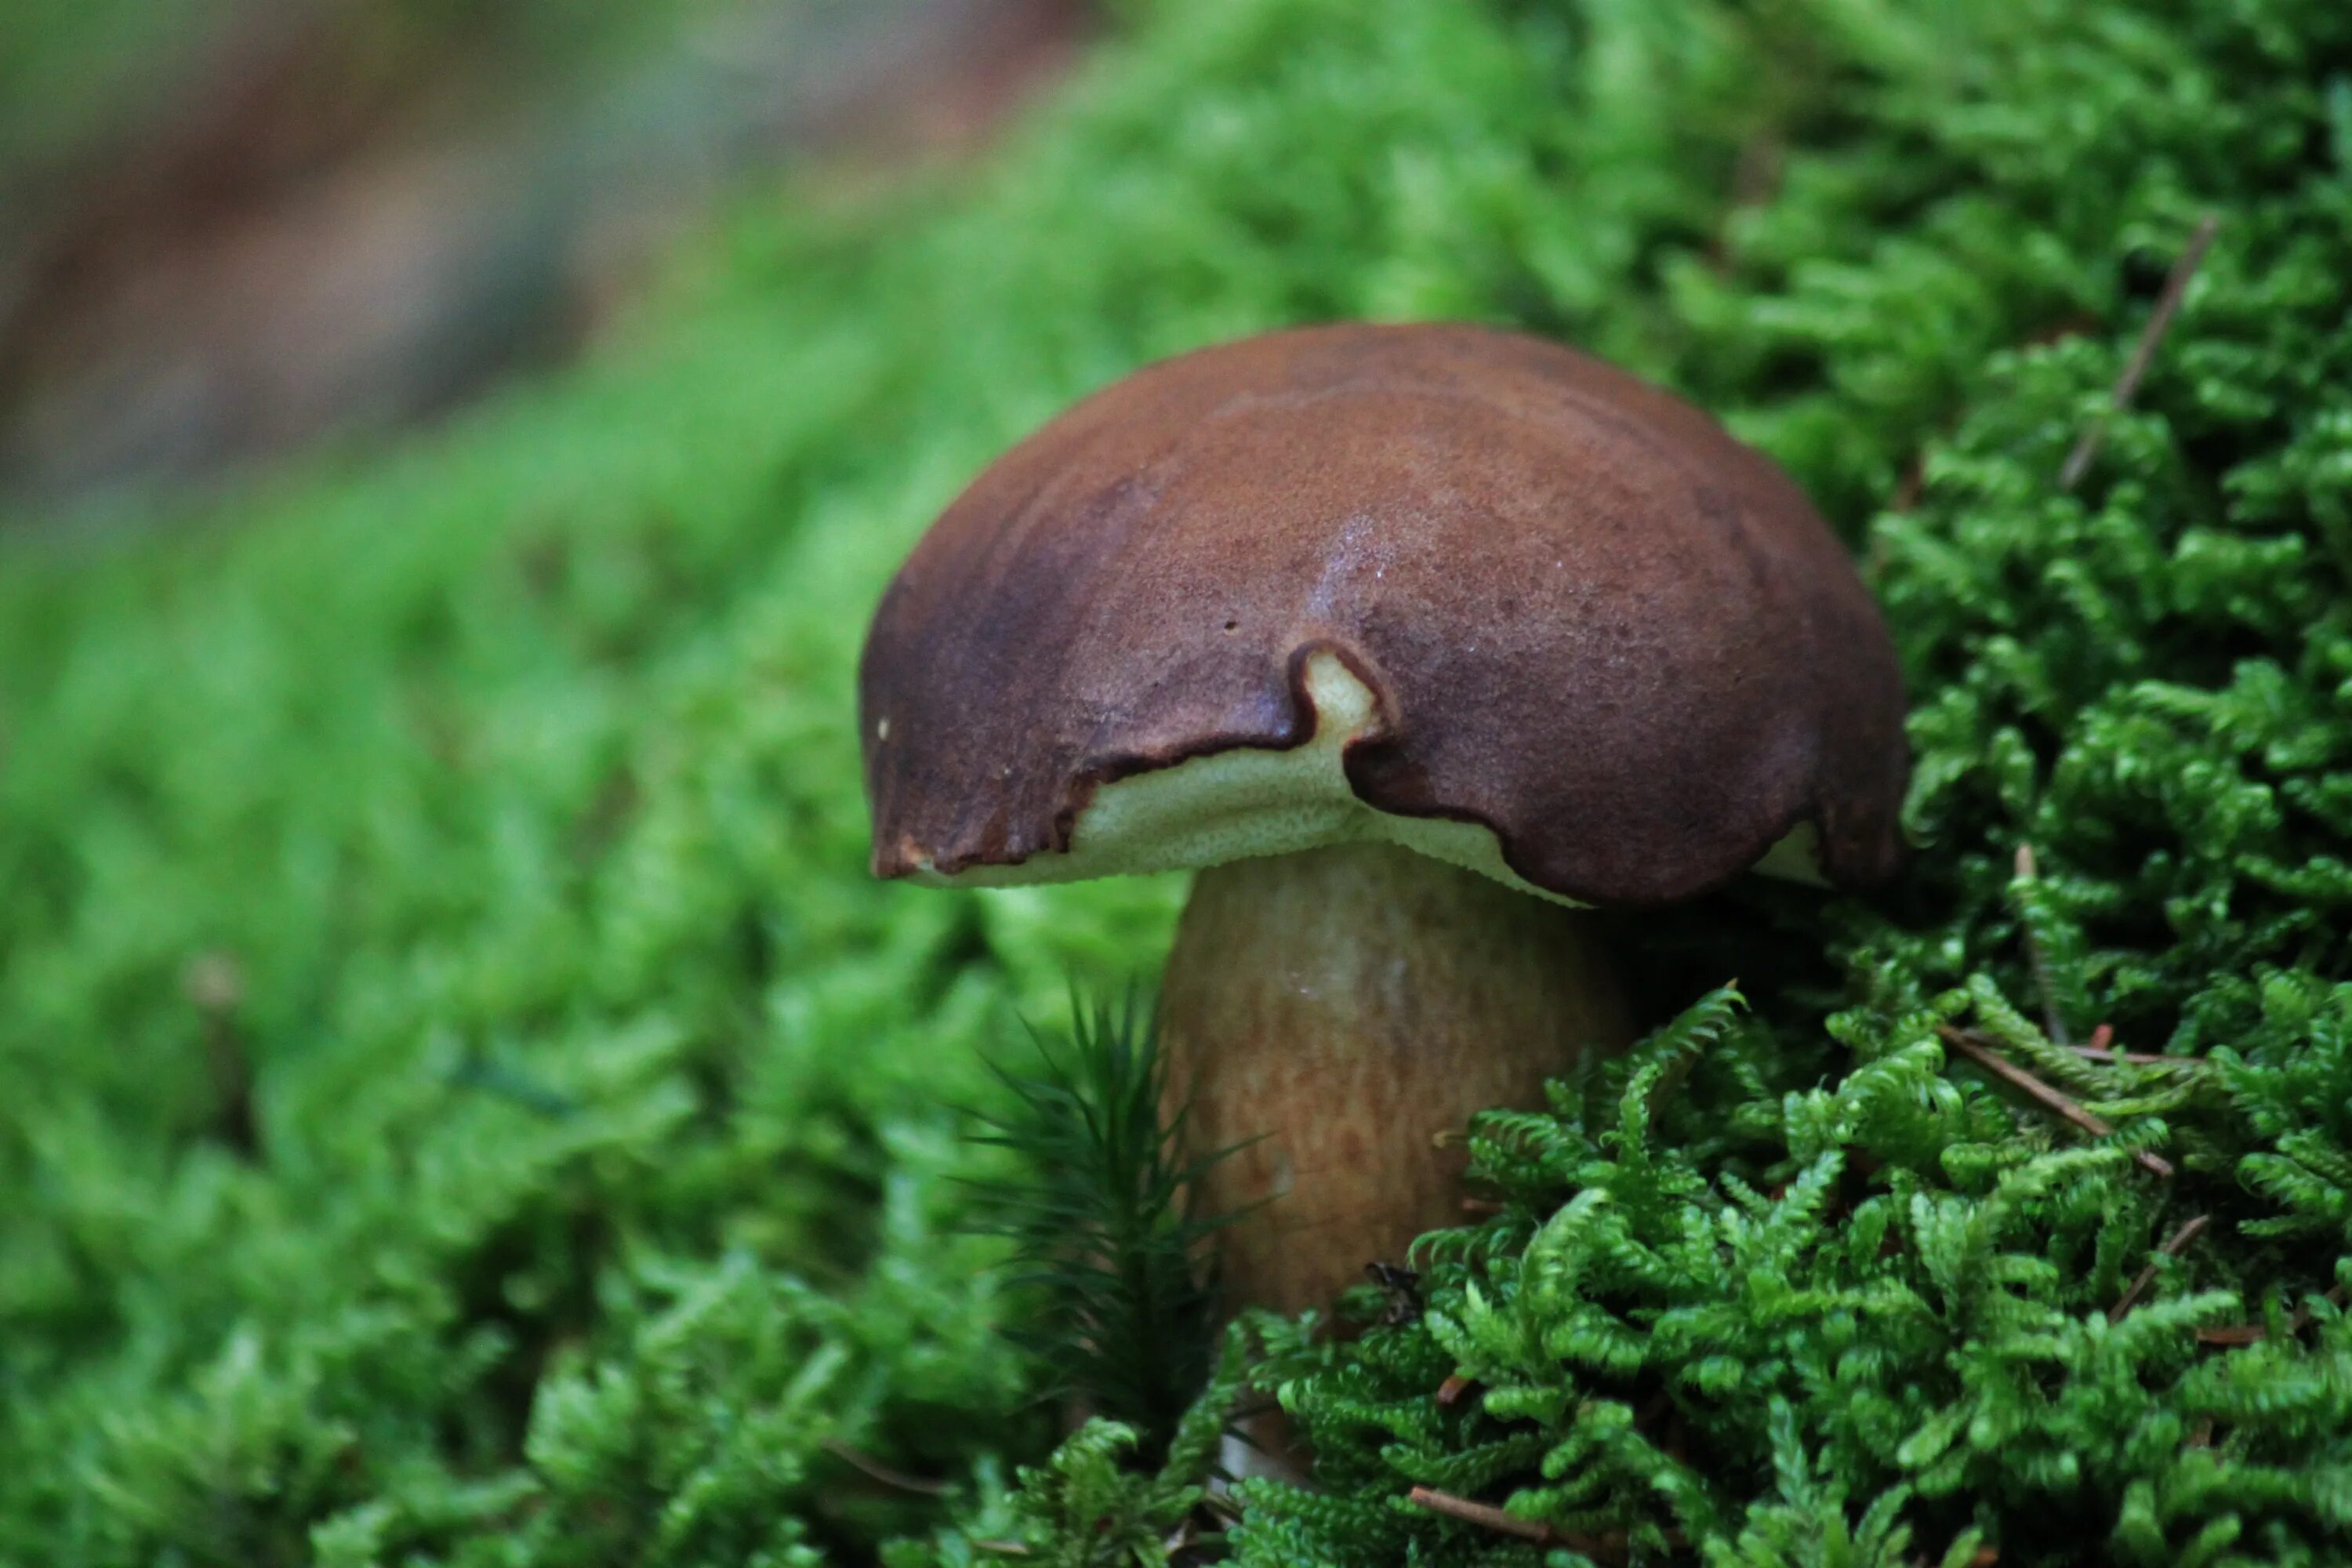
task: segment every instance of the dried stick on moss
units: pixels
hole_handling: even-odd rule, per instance
[[[2194,1334],[2195,1341],[2201,1344],[2232,1347],[2240,1347],[2260,1342],[2267,1337],[2267,1331],[2263,1325],[2250,1323],[2198,1328]]]
[[[1496,1507],[1418,1485],[1407,1494],[1410,1501],[1430,1511],[1500,1534],[1511,1536],[1540,1545],[1560,1545],[1591,1557],[1624,1561],[1628,1549],[1627,1538],[1620,1531],[1599,1536],[1560,1530],[1539,1521],[1522,1519]],[[1678,1532],[1669,1532],[1669,1540],[1679,1545],[1683,1541]]]
[[[2116,1049],[2113,1045],[2114,1034],[2111,1025],[2102,1023],[2095,1027],[2089,1044],[2069,1046],[2069,1049],[2084,1059],[2097,1063],[2184,1068],[2201,1068],[2207,1065],[2207,1058]]]
[[[828,1437],[821,1441],[820,1446],[824,1450],[875,1481],[891,1489],[919,1495],[935,1497],[944,1495],[952,1489],[947,1482],[918,1477],[887,1465],[838,1438]]]
[[[1415,1486],[1408,1492],[1408,1500],[1426,1510],[1496,1533],[1511,1536],[1540,1545],[1558,1545],[1596,1559],[1622,1563],[1629,1559],[1629,1539],[1622,1530],[1598,1535],[1562,1530],[1542,1522],[1522,1519],[1498,1508],[1426,1487]],[[1671,1546],[1680,1549],[1687,1541],[1680,1531],[1667,1530],[1664,1536]]]
[[[2310,1323],[2312,1314],[2307,1301],[2298,1307],[2291,1317],[2289,1324],[2290,1332],[2298,1333]],[[2324,1299],[2339,1310],[2345,1306],[2347,1300],[2347,1288],[2339,1284],[2324,1292]]]
[[[1418,1485],[1408,1493],[1409,1500],[1425,1510],[1490,1531],[1542,1544],[1549,1544],[1560,1539],[1552,1527],[1540,1521],[1525,1520],[1510,1514],[1502,1509]]]
[[[2262,1324],[2245,1323],[2198,1329],[2195,1336],[2200,1343],[2236,1346],[2258,1342],[2267,1338],[2267,1329]],[[2298,1335],[2310,1322],[2312,1314],[2307,1301],[2290,1315],[2286,1327],[2288,1337]],[[2345,1286],[2337,1285],[2324,1292],[2324,1299],[2340,1310],[2346,1303],[2347,1292]]]
[[[2218,233],[2219,216],[2209,213],[2200,222],[2167,279],[2153,311],[2132,354],[2110,393],[2108,416],[2129,406],[2180,306],[2187,288]],[[2071,491],[2083,478],[2104,441],[2108,418],[2102,416],[2086,429],[2063,466],[2057,485],[2062,491]]]
[[[2109,1322],[2119,1322],[2137,1304],[2155,1280],[2162,1257],[2178,1257],[2210,1224],[2210,1216],[2199,1215],[2183,1223],[2158,1248],[2159,1257],[2151,1258],[2111,1309],[2108,1315]]]
[[[1944,1041],[1989,1071],[2094,1137],[2111,1137],[2115,1129],[2057,1089],[1998,1054],[1980,1039],[1950,1026],[1938,1025],[1936,1032]],[[2168,1179],[2176,1173],[2170,1163],[2150,1152],[2136,1150],[2132,1158],[2153,1174]]]
[[[2051,967],[2030,920],[2021,919],[2023,942],[2042,1007],[2045,1030],[2052,1041],[2062,1046],[2071,1045],[2071,1037],[2059,1009]],[[2014,855],[2014,872],[2019,879],[2031,882],[2038,879],[2038,867],[2031,844],[2020,843]]]

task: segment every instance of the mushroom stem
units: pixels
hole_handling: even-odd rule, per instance
[[[1581,912],[1539,900],[1473,872],[1391,845],[1355,844],[1227,863],[1199,873],[1166,970],[1161,1018],[1173,1097],[1189,1105],[1185,1142],[1197,1154],[1255,1140],[1209,1168],[1195,1196],[1204,1213],[1250,1212],[1219,1233],[1218,1259],[1228,1307],[1264,1306],[1286,1313],[1326,1305],[1375,1260],[1400,1262],[1416,1235],[1461,1222],[1463,1151],[1439,1142],[1485,1108],[1541,1105],[1543,1079],[1567,1071],[1589,1047],[1618,1048],[1632,1037],[1628,1015],[1611,967]]]

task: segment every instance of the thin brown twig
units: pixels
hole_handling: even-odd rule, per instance
[[[1416,1486],[1409,1491],[1408,1500],[1430,1511],[1490,1531],[1542,1545],[1560,1545],[1590,1556],[1623,1559],[1628,1550],[1626,1532],[1615,1530],[1601,1536],[1558,1529],[1541,1521],[1525,1520],[1495,1507],[1430,1488]],[[1669,1530],[1665,1536],[1670,1544],[1678,1548],[1686,1542],[1681,1532]]]
[[[2297,1308],[2290,1319],[2289,1333],[2299,1333],[2310,1322],[2312,1315],[2308,1302]],[[2346,1302],[2346,1288],[2340,1284],[2330,1288],[2323,1297],[2337,1309],[2342,1309]]]
[[[1457,1403],[1474,1384],[1474,1380],[1457,1373],[1447,1376],[1441,1384],[1434,1395],[1435,1401],[1441,1407],[1450,1407]]]
[[[2108,1064],[2121,1063],[2137,1066],[2201,1068],[2208,1065],[2208,1058],[2114,1049],[2115,1031],[2110,1024],[2103,1022],[2095,1027],[2088,1044],[2069,1047],[2071,1050],[2087,1060]]]
[[[2062,491],[2071,491],[2087,470],[2104,441],[2109,416],[2128,407],[2177,315],[2189,283],[2218,234],[2219,216],[2210,213],[2201,217],[2186,246],[2168,275],[2153,311],[2127,363],[2111,390],[2108,411],[2084,431],[2062,468],[2057,485]]]
[[[260,1153],[261,1135],[255,1102],[254,1073],[237,1016],[246,992],[244,975],[233,955],[215,950],[196,956],[183,973],[183,991],[203,1017],[205,1047],[218,1109],[216,1125],[219,1137],[239,1156],[251,1161]]]
[[[2184,1222],[2158,1249],[2159,1258],[2152,1258],[2110,1310],[2108,1319],[2111,1323],[2119,1322],[2136,1305],[2153,1283],[2159,1269],[2161,1257],[2178,1257],[2210,1225],[2210,1216],[2198,1215]]]
[[[1925,482],[1924,459],[1916,453],[1906,464],[1887,503],[1887,510],[1898,513],[1907,513],[1916,508],[1923,495]]]
[[[2226,1346],[2242,1346],[2263,1342],[2267,1336],[2267,1331],[2263,1325],[2248,1323],[2199,1328],[2194,1336],[2198,1343]]]
[[[1562,1538],[1550,1525],[1513,1516],[1501,1509],[1425,1487],[1414,1486],[1407,1495],[1411,1502],[1431,1511],[1498,1533],[1509,1535],[1540,1544],[1550,1544]]]
[[[2198,1329],[2195,1337],[2200,1343],[2237,1346],[2259,1342],[2268,1338],[2266,1328],[2263,1324],[2242,1323]],[[2297,1336],[2311,1322],[2312,1313],[2307,1301],[2290,1315],[2285,1327],[2287,1337]],[[2339,1309],[2343,1307],[2347,1298],[2345,1287],[2338,1285],[2324,1293],[2326,1299]]]
[[[2105,1047],[2078,1045],[2067,1047],[2087,1061],[2108,1065],[2124,1064],[2136,1066],[2169,1067],[2184,1068],[2203,1068],[2207,1058],[2142,1052],[2120,1051]]]
[[[2042,1004],[2045,1030],[2052,1041],[2062,1046],[2072,1045],[2070,1034],[2059,1012],[2048,961],[2030,922],[2020,921],[2023,942]],[[2020,842],[2014,856],[2014,870],[2017,879],[2030,882],[2038,880],[2038,867],[2031,843]]]
[[[941,1496],[950,1489],[949,1483],[927,1479],[894,1468],[861,1452],[841,1439],[827,1437],[820,1445],[824,1450],[876,1481],[897,1489],[927,1496]]]
[[[2112,1136],[2112,1126],[2048,1083],[1990,1049],[1986,1044],[1964,1031],[1947,1025],[1937,1025],[1937,1035],[1978,1065],[2023,1092],[2042,1105],[2095,1138]],[[2170,1163],[2148,1152],[2134,1151],[2133,1160],[2158,1177],[2169,1178],[2176,1173]]]

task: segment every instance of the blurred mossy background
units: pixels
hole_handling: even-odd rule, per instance
[[[151,1564],[1151,1561],[1822,1563],[2341,1563],[2352,1542],[2352,8],[2326,0],[1248,0],[1023,15],[1020,58],[966,77],[1012,13],[957,6],[946,30],[858,6],[783,8],[346,5],[257,46],[273,88],[110,144],[161,93],[146,51],[206,9],[37,1],[0,19],[0,1563]],[[1337,1348],[1265,1324],[1248,1350],[1317,1447],[1317,1491],[1250,1482],[1221,1538],[1193,1492],[1236,1362],[1159,1474],[1110,1426],[1066,1435],[967,1179],[1002,1169],[967,1133],[1017,1015],[1056,1020],[1068,977],[1111,988],[1155,971],[1181,887],[1164,880],[950,897],[867,880],[850,679],[866,613],[904,549],[980,464],[1075,396],[1154,356],[1281,322],[1466,316],[1565,337],[1687,393],[1789,465],[1864,557],[1914,682],[1916,874],[1878,908],[1759,888],[1613,929],[1661,1032],[1626,1064],[1478,1131],[1487,1215],[1423,1249],[1422,1311]],[[1937,1025],[1970,1031],[2114,1125],[2085,1138],[1950,1052]],[[2127,410],[2108,393],[2205,217],[2215,237]],[[891,58],[943,127],[895,142],[842,95]],[[1445,1521],[1405,1500],[1414,1484],[1509,1507],[1532,1536]],[[2187,1068],[2081,1057],[2101,1024],[2118,1048],[2199,1058]],[[197,132],[237,174],[189,196]],[[2059,471],[2090,430],[2102,445],[2071,489]]]

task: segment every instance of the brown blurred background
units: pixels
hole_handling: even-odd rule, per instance
[[[0,19],[0,498],[17,512],[126,485],[186,482],[315,440],[433,416],[522,366],[572,353],[625,306],[671,238],[736,188],[782,163],[814,160],[883,168],[969,154],[1025,95],[1064,70],[1092,27],[1087,0],[527,0],[486,7],[456,0],[13,0]]]

